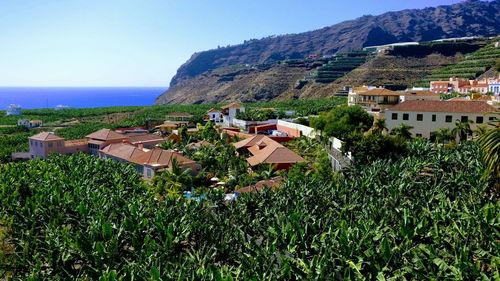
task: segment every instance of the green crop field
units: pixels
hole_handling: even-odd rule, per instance
[[[475,79],[492,67],[500,60],[500,48],[495,48],[494,43],[491,43],[471,54],[466,55],[464,59],[458,63],[443,67],[435,70],[425,79],[419,82],[419,85],[428,86],[430,81],[443,80],[447,80],[451,77],[454,77],[468,79]]]
[[[481,177],[484,167],[480,160],[478,148],[470,142],[448,150],[419,141],[410,144],[410,153],[405,159],[377,161],[368,166],[351,169],[343,176],[328,182],[314,180],[307,177],[286,182],[279,190],[243,196],[236,203],[224,204],[220,193],[213,191],[201,202],[170,198],[158,202],[150,187],[142,182],[131,166],[83,155],[53,157],[45,161],[39,160],[0,166],[0,240],[0,275],[32,280],[67,280],[71,279],[94,280],[140,279],[159,280],[187,279],[192,280],[299,280],[333,280],[337,279],[360,280],[416,280],[449,279],[455,280],[498,279],[499,236],[498,217],[500,206]]]

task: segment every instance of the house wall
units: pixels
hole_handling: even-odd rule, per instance
[[[208,114],[209,120],[213,121],[214,122],[221,122],[223,121],[222,114],[219,112],[211,112],[209,113]]]
[[[308,126],[303,125],[290,122],[282,120],[278,120],[277,123],[277,128],[279,131],[283,131],[287,133],[289,137],[297,137],[302,135],[305,136],[309,138],[317,138],[315,137],[319,135],[318,134],[314,129]]]
[[[440,100],[440,96],[439,95],[427,96],[423,96],[407,94],[408,95],[401,95],[400,98],[400,103],[405,101],[418,100]]]
[[[249,133],[254,133],[263,132],[271,130],[277,130],[277,125],[275,124],[263,124],[265,125],[251,126],[249,129]]]
[[[64,146],[61,153],[64,154],[73,154],[81,152],[86,153],[88,153],[88,145],[86,144],[79,144],[81,145],[76,145]]]
[[[390,131],[403,123],[412,127],[411,132],[415,138],[418,134],[421,136],[426,138],[430,138],[432,132],[436,132],[441,128],[446,128],[451,129],[455,128],[456,119],[461,120],[462,116],[467,116],[468,120],[472,120],[474,123],[470,125],[472,130],[476,129],[478,125],[488,126],[489,118],[493,116],[492,114],[474,113],[454,113],[432,112],[416,112],[394,111],[388,109],[385,114],[387,127]],[[480,125],[476,123],[478,117],[483,117],[483,121]],[[423,120],[421,121],[417,121],[417,114],[422,114]],[[403,114],[408,114],[408,120],[403,120]],[[451,122],[446,122],[446,116],[451,116]],[[393,113],[397,114],[397,120],[394,120],[392,115]],[[432,121],[432,115],[436,115],[436,121]]]
[[[32,158],[46,158],[49,154],[54,153],[59,153],[63,154],[64,150],[64,141],[62,140],[48,141],[43,141],[31,139],[29,139],[30,154]]]
[[[490,83],[488,86],[488,91],[494,93],[495,97],[496,96],[500,95],[500,83]]]

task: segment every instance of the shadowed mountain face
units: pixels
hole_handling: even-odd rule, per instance
[[[490,1],[484,1],[472,0],[448,6],[440,6],[431,8],[406,10],[395,12],[390,12],[377,16],[365,16],[313,31],[247,41],[243,44],[195,53],[189,60],[180,67],[171,82],[171,88],[175,89],[176,84],[181,86],[182,82],[221,67],[242,64],[259,64],[275,62],[285,59],[303,58],[311,54],[329,55],[338,52],[343,52],[360,49],[367,46],[413,41],[426,41],[444,38],[471,36],[494,36],[500,33],[500,0]],[[159,97],[158,103],[169,102],[169,97]]]

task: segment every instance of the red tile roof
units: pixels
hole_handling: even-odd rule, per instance
[[[235,102],[233,102],[227,105],[222,107],[222,109],[237,108],[241,108],[241,105]]]
[[[234,145],[236,149],[249,148],[256,145],[257,144],[264,143],[265,146],[265,144],[274,142],[273,140],[268,137],[264,135],[254,135],[250,137],[233,144]]]
[[[251,166],[255,166],[263,163],[274,164],[284,164],[291,163],[304,162],[305,160],[294,152],[278,143],[272,140],[272,143],[268,143],[265,147],[259,150],[252,150],[252,153],[255,153],[254,156],[248,158],[247,161]]]
[[[132,144],[147,143],[159,143],[164,142],[164,140],[161,136],[153,134],[143,133],[128,133],[126,136],[128,139]]]
[[[105,141],[112,140],[126,139],[127,137],[121,134],[115,132],[109,129],[102,129],[86,136],[87,138]]]
[[[30,139],[42,141],[51,141],[60,140],[64,140],[64,139],[56,135],[52,132],[43,132],[30,137],[28,138]]]
[[[481,113],[496,112],[497,110],[496,108],[482,101],[441,101],[419,100],[415,100],[413,101],[406,101],[392,107],[387,111],[399,111],[422,112],[446,112],[455,113],[453,112],[462,113]]]
[[[179,165],[192,164],[196,162],[188,158],[177,152],[170,150],[165,150],[157,148],[146,152],[146,158],[143,164],[149,165],[155,167],[171,167],[173,159],[176,159]]]
[[[141,165],[143,164],[147,158],[146,152],[130,144],[126,143],[117,143],[115,144],[111,144],[107,146],[100,151],[105,154],[114,157],[119,158],[128,162],[129,162]]]
[[[363,92],[358,93],[359,95],[366,96],[398,96],[401,94],[387,89],[381,88],[376,88],[378,89],[374,89]]]
[[[439,96],[439,94],[429,91],[408,91],[401,94],[404,94],[406,96]]]

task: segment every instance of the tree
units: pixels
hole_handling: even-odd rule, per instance
[[[408,140],[412,139],[411,129],[413,129],[413,127],[405,124],[406,123],[401,123],[401,124],[392,130],[391,133],[392,134],[403,139]]]
[[[359,106],[351,106],[343,105],[335,108],[328,112],[320,114],[320,116],[311,120],[311,126],[315,129],[321,131],[323,136],[328,137],[334,136],[340,139],[344,139],[348,137],[349,134],[355,131],[364,132],[368,130],[373,125],[373,117],[362,108]]]
[[[406,140],[400,137],[388,136],[380,134],[369,134],[363,135],[358,133],[351,135],[349,139],[345,141],[342,147],[343,152],[346,153],[347,151],[351,152],[356,164],[367,164],[377,159],[395,159],[406,153]]]
[[[372,127],[371,130],[372,133],[379,134],[383,133],[387,131],[386,123],[384,118],[379,118],[375,119]]]
[[[455,123],[455,127],[456,128],[452,129],[452,134],[460,141],[462,141],[467,140],[467,136],[473,133],[470,126],[473,122],[471,120],[463,121],[457,119]]]
[[[435,143],[439,143],[443,144],[449,141],[452,141],[453,139],[453,135],[450,129],[446,128],[440,128],[437,132],[435,136]]]
[[[500,178],[500,128],[496,128],[486,132],[478,138],[478,143],[483,153],[483,160],[486,166],[486,171],[485,175],[490,175],[496,179],[498,185],[498,181]]]
[[[210,121],[208,121],[202,129],[202,131],[201,135],[203,139],[208,141],[213,142],[220,139],[219,135],[215,129],[212,122]]]

